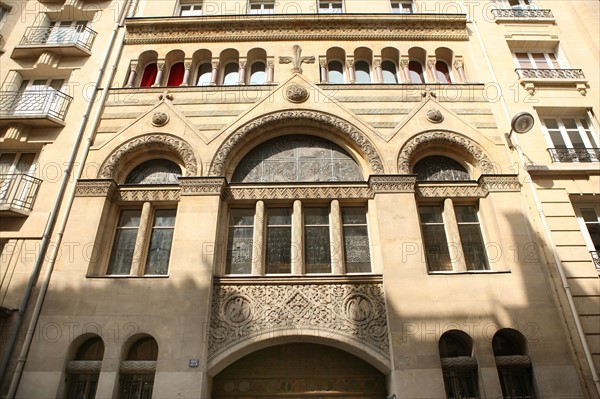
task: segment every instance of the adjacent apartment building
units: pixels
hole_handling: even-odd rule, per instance
[[[375,399],[543,399],[600,398],[600,127],[600,5],[597,1],[501,0],[368,0],[209,0],[1,0],[0,5],[0,256],[0,397],[30,399],[316,398]]]

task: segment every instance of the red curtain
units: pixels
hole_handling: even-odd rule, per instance
[[[181,62],[175,64],[171,67],[167,84],[167,86],[180,86],[183,81],[184,72],[185,72],[184,64]]]
[[[149,87],[153,85],[156,79],[157,73],[157,64],[155,63],[151,63],[153,64],[148,64],[145,68],[140,83],[140,87]]]

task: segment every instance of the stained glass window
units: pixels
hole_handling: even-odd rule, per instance
[[[441,206],[419,206],[419,215],[420,219],[427,264],[430,271],[451,271],[452,267],[444,225],[443,216],[443,211]]]
[[[344,242],[344,255],[346,263],[346,272],[350,273],[371,272],[371,264],[369,242],[365,207],[342,207],[342,219]]]
[[[266,254],[266,273],[291,273],[291,241],[292,231],[291,208],[269,208],[267,211],[267,231]]]
[[[333,143],[315,136],[299,135],[287,135],[270,140],[258,146],[248,153],[238,165],[232,178],[232,182],[323,182],[346,181],[364,181],[362,174],[357,163],[344,149]]]
[[[251,274],[253,241],[254,209],[231,209],[229,217],[228,239],[227,246],[227,259],[226,274]]]
[[[465,168],[458,162],[450,158],[443,156],[428,156],[418,161],[413,168],[413,173],[417,175],[417,180],[422,181],[444,181],[448,180],[453,181],[462,181],[470,179],[469,175]]]
[[[331,273],[331,267],[330,237],[329,222],[329,208],[305,208],[304,213],[304,232],[305,240],[304,244],[305,258],[305,267],[306,273]]]
[[[178,177],[182,175],[181,168],[171,161],[163,159],[154,159],[142,163],[134,168],[128,175],[125,180],[125,184],[178,184]]]

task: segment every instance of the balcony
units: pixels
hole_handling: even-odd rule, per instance
[[[551,10],[547,9],[520,9],[514,8],[512,9],[496,9],[492,10],[492,14],[497,22],[505,21],[516,22],[514,21],[529,22],[545,22],[554,20],[554,16]]]
[[[42,180],[25,174],[0,174],[0,214],[3,216],[27,216],[32,209]]]
[[[587,91],[587,79],[581,69],[536,69],[531,68],[527,69],[515,69],[521,83],[531,96],[541,87],[549,87],[551,88],[567,86],[575,86],[576,90],[582,95],[586,95]]]
[[[47,88],[42,90],[21,91],[6,91],[0,92],[0,120],[6,123],[11,122],[19,122],[31,126],[54,127],[65,125],[65,119],[68,108],[72,100],[71,96],[51,88]]]
[[[600,273],[600,251],[590,251],[590,253],[591,255],[597,271]]]
[[[50,51],[63,56],[87,56],[91,55],[91,48],[97,33],[88,27],[81,25],[73,26],[35,27],[28,27],[20,42],[14,49],[12,54],[12,58],[22,58],[39,56],[43,51]]]
[[[578,162],[600,162],[600,149],[596,148],[548,148],[548,151],[551,157],[553,162],[569,163]]]

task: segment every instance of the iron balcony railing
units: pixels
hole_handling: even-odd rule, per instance
[[[590,253],[591,255],[597,271],[600,273],[600,251],[590,251]]]
[[[11,210],[17,210],[30,211],[33,207],[42,180],[25,174],[0,174],[0,208],[7,208]]]
[[[506,18],[511,19],[531,19],[550,18],[554,18],[552,11],[548,9],[493,9],[492,12],[495,18],[498,19]]]
[[[64,121],[69,106],[72,100],[71,96],[51,88],[46,88],[41,90],[19,91],[6,91],[0,92],[0,118],[23,117],[48,117]]]
[[[581,69],[535,69],[532,68],[528,69],[515,69],[520,79],[525,79],[585,79],[585,75]]]
[[[600,162],[600,148],[548,148],[548,151],[551,157],[553,162]]]
[[[37,27],[28,27],[24,35],[21,40],[20,45],[38,45],[42,46],[69,45],[77,46],[87,50],[90,50],[97,33],[93,30],[86,26],[80,25],[74,26]]]

